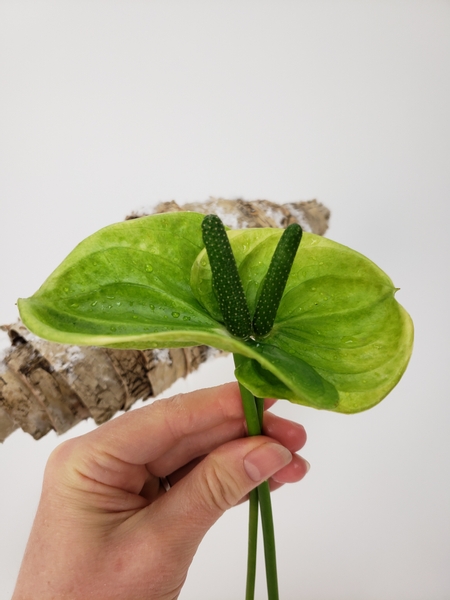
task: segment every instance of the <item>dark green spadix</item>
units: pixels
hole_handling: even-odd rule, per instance
[[[302,228],[297,223],[292,223],[284,231],[279,241],[272,258],[268,271],[264,280],[263,285],[255,311],[253,322],[253,329],[255,334],[259,336],[267,335],[272,329],[278,309],[302,236]]]
[[[211,268],[213,288],[222,314],[225,326],[232,335],[241,338],[249,338],[252,334],[251,318],[244,291],[230,243],[224,226],[220,218],[211,214],[205,217],[202,223],[202,236],[209,259]]]

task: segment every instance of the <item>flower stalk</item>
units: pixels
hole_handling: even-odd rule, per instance
[[[274,528],[269,485],[266,480],[250,493],[249,504],[249,531],[247,569],[246,600],[253,600],[255,588],[257,545],[258,513],[260,511],[263,534],[268,600],[279,600]],[[261,435],[264,400],[256,397],[246,388],[241,384],[239,384],[246,423],[249,436],[256,435]],[[240,361],[240,355],[234,355],[235,364],[238,368]]]

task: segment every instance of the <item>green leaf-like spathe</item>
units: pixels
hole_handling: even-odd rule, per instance
[[[162,346],[172,347],[198,344],[199,332],[221,328],[198,303],[192,293],[190,285],[190,273],[193,262],[203,247],[201,228],[202,216],[194,213],[171,213],[122,222],[102,229],[79,244],[30,299],[18,301],[23,322],[39,336],[62,343],[145,348]]]
[[[370,261],[350,249],[315,235],[304,234],[271,333],[266,337],[245,342],[234,337],[226,330],[211,284],[211,273],[201,234],[202,215],[191,213],[169,213],[124,222],[105,228],[83,241],[65,260],[30,299],[18,301],[23,322],[37,335],[56,342],[127,348],[169,347],[208,344],[243,356],[236,371],[237,378],[256,395],[285,398],[302,404],[344,412],[355,412],[366,409],[380,401],[397,383],[406,367],[411,352],[413,330],[410,318],[394,297],[395,289],[389,278]],[[282,230],[266,229],[250,229],[228,232],[250,309],[253,313],[274,250]]]
[[[396,289],[389,277],[372,262],[360,254],[346,247],[316,235],[305,233],[298,251],[270,334],[257,342],[257,352],[279,366],[284,372],[278,384],[274,378],[274,367],[267,371],[259,358],[242,361],[236,372],[238,379],[256,395],[270,395],[341,412],[355,412],[369,408],[385,397],[398,381],[406,368],[412,350],[413,328],[410,317],[394,298]],[[271,257],[281,234],[281,230],[265,229],[229,231],[230,239],[244,286],[250,311],[254,310]],[[191,284],[199,300],[216,319],[222,319],[210,284],[210,274],[207,258],[202,251],[194,265]],[[274,348],[280,356],[275,359]],[[310,397],[314,389],[317,396]]]

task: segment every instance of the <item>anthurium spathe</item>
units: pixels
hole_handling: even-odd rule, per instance
[[[314,234],[305,233],[293,263],[272,329],[266,336],[245,339],[234,336],[226,329],[213,287],[209,261],[202,238],[201,226],[204,216],[196,213],[168,213],[127,221],[106,227],[80,243],[31,298],[18,300],[21,317],[27,327],[37,335],[56,342],[126,348],[176,347],[200,344],[207,344],[242,356],[235,376],[256,396],[285,398],[296,403],[347,413],[358,412],[377,404],[398,382],[406,367],[412,350],[413,328],[409,315],[395,299],[396,288],[388,276],[372,262],[354,250]],[[261,228],[228,231],[229,237],[250,311],[253,315],[271,259],[283,230]]]

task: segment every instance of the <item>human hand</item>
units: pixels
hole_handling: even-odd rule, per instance
[[[246,437],[242,406],[237,383],[176,396],[127,413],[86,435],[64,442],[51,455],[45,472],[42,495],[12,600],[69,599],[173,600],[178,597],[197,547],[208,530],[224,511],[240,502],[250,491],[266,479],[270,479],[271,489],[300,480],[308,470],[308,463],[293,453],[303,447],[307,437],[302,426],[266,412],[264,419],[264,436]],[[166,475],[173,487],[166,493],[159,482]]]

